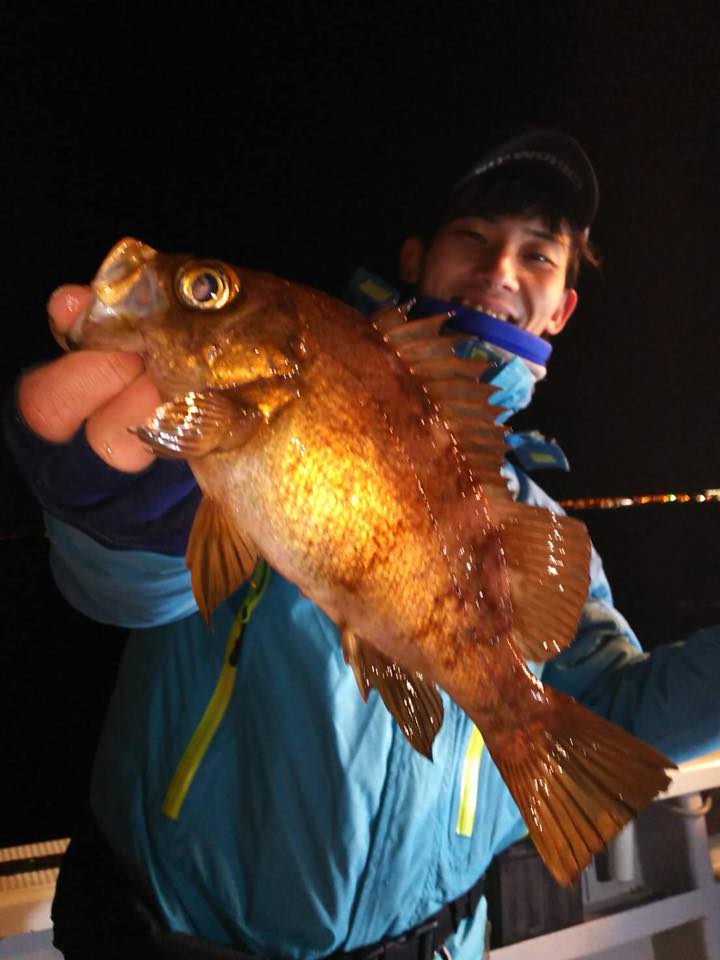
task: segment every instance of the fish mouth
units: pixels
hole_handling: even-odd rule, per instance
[[[490,316],[494,318],[511,324],[517,327],[523,327],[518,317],[508,309],[502,306],[495,304],[490,305],[481,299],[474,299],[464,296],[462,297],[453,298],[452,302],[464,307]]]
[[[138,328],[141,320],[156,309],[162,297],[156,274],[150,265],[158,255],[155,249],[131,237],[126,237],[115,244],[103,261],[91,285],[94,296],[67,332],[51,331],[64,351],[72,351],[85,348],[102,349],[141,350],[144,342]]]
[[[159,255],[155,249],[131,237],[125,237],[114,245],[103,261],[93,281],[92,286],[98,300],[107,307],[115,307],[127,298],[131,293],[135,294],[137,286],[147,274],[145,266]]]

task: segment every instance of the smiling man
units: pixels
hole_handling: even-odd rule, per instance
[[[477,731],[462,711],[447,700],[431,763],[413,751],[375,693],[362,704],[335,625],[292,584],[273,571],[260,593],[243,587],[217,608],[211,632],[195,606],[183,556],[200,495],[184,463],[157,460],[128,429],[150,415],[159,400],[137,355],[80,352],[26,372],[7,411],[8,441],[45,511],[55,579],[69,601],[91,618],[131,629],[96,755],[89,810],[74,835],[60,877],[54,909],[55,942],[69,960],[125,957],[230,960],[251,955],[310,960],[390,956],[399,960],[426,960],[441,946],[457,960],[474,960],[483,953],[486,933],[483,875],[493,857],[525,834],[525,825]],[[511,412],[527,404],[551,349],[545,338],[560,333],[577,304],[575,285],[580,262],[592,260],[587,234],[597,206],[597,186],[589,159],[573,139],[556,131],[534,131],[489,150],[457,185],[428,233],[404,241],[401,277],[436,309],[454,311],[453,325],[468,333],[469,350],[493,355],[494,398]],[[720,747],[720,628],[710,628],[681,643],[645,654],[624,618],[615,610],[600,559],[592,553],[588,594],[574,643],[543,668],[542,679],[677,760]],[[185,752],[201,735],[216,692],[231,673],[235,685],[220,726],[189,775]],[[55,292],[49,303],[52,324],[59,336],[69,330],[90,293],[75,285]],[[521,469],[506,465],[507,483],[517,500],[562,511]],[[243,618],[242,645],[225,643]],[[167,804],[178,779],[185,784],[178,804]]]
[[[587,155],[574,139],[556,130],[529,130],[493,149],[456,184],[440,222],[427,231],[426,237],[412,236],[404,241],[400,255],[401,279],[424,295],[489,314],[537,336],[554,335],[561,331],[577,306],[576,283],[581,262],[596,263],[588,241],[589,228],[597,208],[598,192],[595,175]]]
[[[426,250],[419,237],[406,239],[401,252],[403,281],[416,285],[423,294],[486,313],[537,335],[556,334],[562,330],[577,304],[576,290],[565,286],[571,243],[569,232],[552,233],[540,217],[501,216],[494,220],[478,215],[460,216],[442,226]]]

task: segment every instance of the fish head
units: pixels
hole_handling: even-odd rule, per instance
[[[65,349],[122,350],[141,353],[155,382],[163,393],[174,394],[180,390],[234,387],[268,378],[295,376],[304,351],[300,317],[293,298],[290,283],[270,275],[238,268],[217,259],[199,259],[186,254],[164,254],[134,238],[123,238],[110,250],[91,284],[93,293],[90,303],[61,341]]]

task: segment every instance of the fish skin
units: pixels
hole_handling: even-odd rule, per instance
[[[205,616],[249,575],[258,555],[293,582],[337,623],[363,697],[375,685],[412,744],[427,756],[443,716],[438,684],[475,722],[524,817],[541,856],[559,883],[571,885],[596,851],[668,785],[668,759],[535,679],[524,661],[548,659],[572,641],[588,587],[589,539],[579,521],[513,502],[500,475],[504,441],[476,362],[455,359],[450,339],[437,336],[446,316],[411,322],[399,311],[375,326],[346,305],[318,291],[271,275],[180,255],[165,256],[128,237],[112,248],[93,284],[97,297],[67,337],[71,348],[140,350],[164,403],[137,433],[160,456],[185,456],[204,495],[186,554],[198,605]],[[223,271],[233,295],[225,306],[189,305],[180,293],[203,266]]]

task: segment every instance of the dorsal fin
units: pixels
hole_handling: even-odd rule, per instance
[[[401,346],[409,344],[414,341],[423,340],[436,340],[442,326],[448,322],[449,314],[445,313],[434,315],[417,320],[409,320],[400,310],[398,316],[398,321],[396,325],[385,329],[383,337],[397,349]]]
[[[461,358],[453,353],[451,355],[425,361],[417,362],[413,367],[414,373],[425,382],[433,380],[443,380],[455,377],[477,381],[488,368],[489,364],[485,361],[473,358]]]
[[[456,342],[467,339],[466,335],[440,336],[440,330],[450,316],[444,313],[417,320],[408,320],[402,308],[396,308],[393,326],[387,314],[383,316],[383,336],[422,384],[427,395],[435,405],[439,415],[454,438],[458,451],[467,465],[473,478],[497,496],[510,497],[500,472],[505,454],[505,429],[495,423],[500,408],[489,403],[489,398],[496,389],[479,379],[489,366],[484,360],[458,358],[453,349]]]
[[[496,503],[511,598],[513,602],[513,640],[524,657],[541,663],[554,656],[570,643],[576,635],[577,625],[587,595],[589,580],[590,541],[586,528],[580,521],[540,507],[510,503]]]
[[[442,378],[422,378],[425,383],[428,394],[438,403],[443,403],[446,410],[465,404],[475,407],[479,401],[488,402],[490,395],[498,389],[478,380],[460,376]]]

